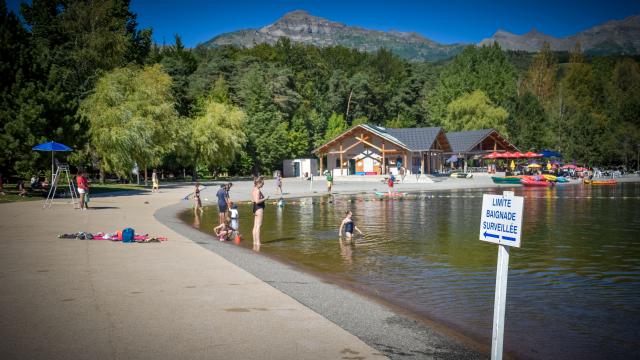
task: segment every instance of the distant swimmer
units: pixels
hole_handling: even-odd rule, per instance
[[[340,226],[339,232],[339,236],[342,237],[343,231],[344,228],[344,233],[346,238],[352,238],[355,229],[360,235],[365,235],[356,227],[354,222],[352,218],[352,213],[350,210],[346,210],[345,213],[345,217],[342,222]]]

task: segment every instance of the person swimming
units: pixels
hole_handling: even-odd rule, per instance
[[[352,238],[355,229],[360,235],[364,235],[360,230],[355,224],[352,218],[352,213],[350,210],[346,210],[345,213],[345,217],[342,222],[340,226],[339,232],[339,236],[342,237],[343,231],[344,228],[344,233],[347,238]]]

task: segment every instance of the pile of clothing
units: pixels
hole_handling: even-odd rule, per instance
[[[107,232],[109,233],[101,232],[96,233],[82,232],[60,234],[56,236],[59,238],[66,239],[94,240],[104,240],[119,241],[128,242],[123,240],[122,231],[116,232]],[[167,237],[151,237],[147,234],[142,235],[134,235],[131,242],[141,243],[156,242],[161,242],[169,240]]]

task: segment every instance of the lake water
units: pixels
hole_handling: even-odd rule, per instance
[[[330,276],[449,327],[490,346],[496,271],[497,246],[478,240],[482,193],[501,193],[502,189],[489,190],[460,190],[410,194],[406,198],[381,200],[371,194],[327,196],[289,200],[283,209],[269,204],[266,210],[260,251],[318,274]],[[625,183],[615,186],[560,185],[554,188],[515,188],[516,195],[525,196],[522,248],[511,250],[506,313],[505,350],[520,358],[555,359],[619,359],[638,358],[640,351],[640,183]],[[338,241],[338,227],[347,207],[353,210],[355,223],[367,235],[350,242]],[[251,231],[253,216],[249,205],[240,205],[240,230],[244,238],[240,246],[251,247]],[[196,225],[210,233],[217,218],[217,209],[210,208]],[[194,222],[193,211],[182,214],[185,221]]]

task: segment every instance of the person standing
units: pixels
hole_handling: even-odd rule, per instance
[[[157,172],[155,168],[152,173],[152,192],[159,192],[159,182]]]
[[[262,177],[259,177],[254,180],[254,187],[252,191],[252,196],[254,219],[254,225],[252,233],[253,237],[253,241],[254,245],[260,245],[260,233],[263,219],[263,215],[265,206],[265,201],[269,198],[263,195],[261,189],[264,185],[264,181]]]
[[[79,199],[80,205],[80,209],[84,210],[88,209],[87,199],[89,192],[89,187],[88,180],[86,176],[85,172],[80,172],[76,177],[78,192],[80,197]]]
[[[195,201],[194,207],[195,214],[198,215],[198,211],[201,215],[203,213],[203,209],[200,194],[200,183],[196,182],[195,186],[194,195],[194,203]]]
[[[332,191],[333,176],[331,171],[327,170],[326,175],[327,187],[327,191],[330,192]]]
[[[275,180],[276,186],[276,188],[281,196],[283,194],[282,187],[282,180],[281,176],[280,171],[277,171],[276,174]]]
[[[217,192],[216,195],[218,200],[217,201],[219,209],[219,224],[223,224],[225,220],[227,209],[228,211],[228,193],[227,189],[228,185],[227,184],[223,184]]]
[[[341,223],[339,230],[339,237],[342,238],[343,232],[347,239],[351,239],[354,234],[354,230],[358,232],[360,235],[364,235],[360,230],[355,224],[352,218],[353,213],[349,210],[345,210],[345,217]]]
[[[392,196],[394,183],[395,183],[395,176],[392,174],[391,174],[388,180],[388,192],[389,196]]]

